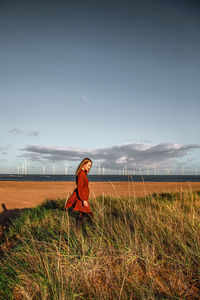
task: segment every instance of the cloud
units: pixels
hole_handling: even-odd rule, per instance
[[[60,162],[65,160],[73,162],[82,160],[85,157],[89,157],[93,160],[101,164],[102,167],[113,169],[118,169],[126,166],[129,168],[143,168],[148,166],[151,167],[165,167],[177,163],[179,158],[182,158],[193,150],[200,149],[200,144],[188,144],[184,145],[172,143],[154,144],[155,145],[144,143],[133,143],[129,144],[118,145],[110,147],[91,150],[80,149],[68,147],[62,147],[40,146],[28,145],[24,148],[20,150],[25,152],[19,157],[25,157],[33,161]]]
[[[12,129],[7,131],[9,132],[7,133],[20,135],[23,134],[33,136],[38,136],[40,132],[39,130],[24,131],[16,128]]]
[[[32,130],[28,135],[34,136],[38,136],[40,132],[41,131],[36,130]]]
[[[24,134],[25,132],[19,129],[15,128],[8,131],[8,133],[14,134],[19,134],[17,135],[21,134]]]
[[[11,148],[10,144],[9,146],[0,147],[0,154],[2,155],[6,155],[10,152],[7,151]]]
[[[11,145],[7,145],[9,146],[0,147],[0,151],[9,150],[11,147]]]

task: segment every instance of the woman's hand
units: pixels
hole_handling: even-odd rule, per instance
[[[84,206],[88,207],[86,206],[88,206],[88,202],[86,200],[84,201],[83,202]]]

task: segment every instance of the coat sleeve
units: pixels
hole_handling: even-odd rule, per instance
[[[81,171],[78,175],[77,180],[77,185],[78,197],[81,201],[85,201],[86,199],[86,197],[84,191],[84,175]]]

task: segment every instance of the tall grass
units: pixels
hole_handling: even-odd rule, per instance
[[[89,199],[96,219],[92,222],[84,221],[80,223],[76,214],[71,211],[66,213],[63,209],[65,200],[49,201],[38,207],[24,212],[14,222],[10,228],[4,245],[5,255],[0,260],[0,287],[2,299],[126,299],[200,299],[200,194],[189,192],[176,193],[147,196],[143,198],[98,197],[98,198]]]

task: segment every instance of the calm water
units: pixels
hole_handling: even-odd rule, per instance
[[[142,175],[144,176],[138,175],[132,175],[131,177],[126,175],[88,175],[88,177],[89,181],[94,182],[118,182],[135,181],[139,182],[143,181],[148,182],[188,182],[186,181],[195,182],[200,182],[200,175]],[[73,175],[47,175],[31,174],[27,175],[5,174],[0,174],[0,181],[72,181],[70,182],[75,181],[75,176]]]

